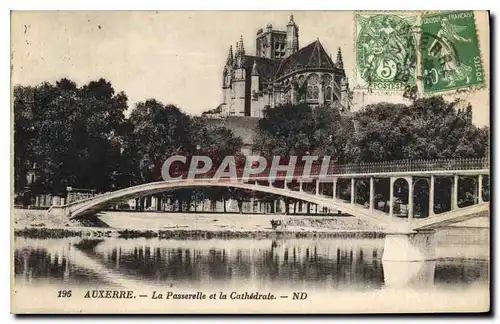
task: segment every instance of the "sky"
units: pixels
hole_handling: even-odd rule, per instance
[[[227,57],[229,46],[234,44],[243,36],[246,54],[255,55],[255,37],[257,30],[271,23],[274,29],[285,30],[291,12],[279,11],[228,11],[222,12],[198,11],[194,12],[144,11],[55,11],[11,13],[12,84],[35,85],[45,81],[54,82],[64,77],[71,79],[80,85],[102,77],[111,82],[116,91],[124,91],[129,99],[129,110],[139,101],[154,98],[166,104],[175,104],[188,114],[197,115],[204,111],[217,107],[222,101],[222,70]],[[344,65],[352,88],[356,88],[354,50],[355,28],[353,12],[315,11],[293,12],[295,22],[299,25],[299,42],[301,48],[318,39],[335,60],[338,47],[342,48]],[[473,121],[480,126],[489,124],[489,89],[477,91],[458,94],[464,103],[473,102]],[[367,104],[380,101],[403,102],[401,94],[374,93],[370,94],[358,89],[354,96],[355,109]],[[475,13],[485,70],[489,71],[489,58],[483,55],[489,53],[488,24],[484,13]],[[453,99],[458,95],[449,95],[447,99]]]

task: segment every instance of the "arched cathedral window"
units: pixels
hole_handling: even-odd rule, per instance
[[[313,91],[312,92],[313,87],[312,86],[308,86],[307,89],[307,97],[308,101],[310,99],[312,99]]]
[[[319,77],[317,74],[313,73],[307,79],[307,100],[318,100],[319,96]]]
[[[332,99],[332,89],[329,85],[327,88],[326,86],[325,93],[325,100],[327,101],[331,101]]]
[[[321,80],[322,78],[322,81],[325,86],[329,86],[331,84],[332,78],[330,74],[323,74]]]
[[[319,82],[319,78],[317,74],[314,73],[310,75],[307,81],[309,86],[310,85],[313,86],[318,84]]]
[[[319,96],[319,87],[317,86],[308,86],[307,89],[307,99],[310,100],[318,100]]]

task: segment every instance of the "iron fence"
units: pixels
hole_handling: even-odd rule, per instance
[[[328,166],[328,170],[326,175],[361,174],[391,173],[402,172],[448,171],[479,170],[485,170],[490,168],[489,159],[485,158],[469,158],[465,159],[453,159],[431,160],[402,160],[386,162],[351,164],[340,165],[332,163]],[[216,173],[216,168],[214,168],[203,174],[196,175],[196,179],[206,179],[213,178]],[[310,176],[320,175],[322,167],[320,163],[311,165]],[[270,172],[270,166],[263,171],[257,174],[251,174],[250,178],[265,178],[269,176]],[[296,166],[294,170],[294,177],[304,176],[304,166]],[[242,177],[244,168],[240,167],[236,171],[238,179]],[[279,171],[275,174],[278,178],[286,176],[286,171]],[[180,173],[179,175],[184,177],[188,174]]]
[[[420,172],[429,171],[476,170],[489,169],[489,159],[485,158],[467,158],[465,159],[453,159],[431,160],[402,160],[386,162],[365,163],[340,165],[331,164],[328,171],[328,175],[345,174],[391,173],[394,172]],[[315,174],[319,174],[320,166],[315,166]]]

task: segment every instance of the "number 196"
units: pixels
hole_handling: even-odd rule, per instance
[[[61,298],[67,298],[71,297],[72,293],[72,291],[70,290],[59,290],[58,292],[58,296],[56,297]]]

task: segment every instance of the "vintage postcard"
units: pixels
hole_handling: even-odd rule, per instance
[[[490,311],[490,29],[489,13],[485,11],[135,11],[12,11],[11,16],[12,145],[11,272],[11,312],[18,314],[117,314],[171,314],[226,313],[237,314],[484,313]]]

